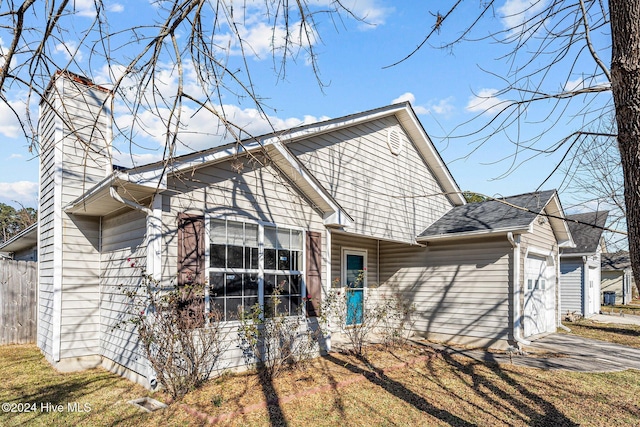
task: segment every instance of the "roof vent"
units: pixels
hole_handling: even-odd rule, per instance
[[[398,155],[401,153],[403,146],[403,137],[400,131],[396,128],[388,128],[387,142],[390,150],[394,155]]]

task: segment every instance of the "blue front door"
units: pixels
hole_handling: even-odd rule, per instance
[[[344,274],[347,309],[346,324],[351,325],[361,324],[363,321],[364,295],[366,280],[366,266],[365,259],[366,253],[351,251],[347,251],[344,255]]]

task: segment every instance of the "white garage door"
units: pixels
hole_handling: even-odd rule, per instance
[[[550,268],[548,268],[546,258],[540,256],[528,255],[525,260],[525,265],[524,284],[525,288],[524,317],[523,325],[524,327],[524,336],[526,337],[542,333],[547,331],[547,326],[553,318],[547,318],[553,315],[553,307],[549,307],[550,301],[549,292],[552,292],[552,276],[549,272]]]

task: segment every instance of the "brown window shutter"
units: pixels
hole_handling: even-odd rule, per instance
[[[306,304],[307,317],[317,317],[320,313],[322,290],[322,235],[318,232],[307,232],[306,245],[306,285],[307,297],[312,298]]]
[[[179,213],[178,222],[178,286],[181,287],[187,285],[201,285],[195,287],[196,293],[190,291],[182,295],[184,299],[180,305],[182,309],[187,309],[189,317],[196,317],[196,326],[199,326],[204,320],[204,287],[205,261],[205,232],[204,217]]]
[[[196,283],[201,285],[204,284],[205,258],[205,248],[204,217],[184,214],[180,214],[178,228],[178,286]]]

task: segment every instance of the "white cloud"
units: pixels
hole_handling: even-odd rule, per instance
[[[10,138],[18,138],[22,133],[22,129],[18,118],[16,117],[15,112],[23,114],[25,105],[18,102],[10,102],[10,106],[3,101],[0,104],[0,135]]]
[[[392,103],[410,102],[416,114],[421,115],[431,114],[446,115],[450,115],[454,111],[454,107],[452,103],[453,99],[454,98],[450,97],[437,101],[437,103],[430,103],[426,106],[417,104],[415,95],[409,91],[392,100]]]
[[[447,116],[451,115],[455,109],[453,102],[454,97],[449,97],[440,100],[437,104],[433,104],[429,107],[432,112],[439,115]]]
[[[122,4],[118,3],[109,3],[106,8],[108,12],[116,13],[120,13],[124,11],[124,7]]]
[[[14,153],[9,156],[9,159],[19,159],[25,157],[22,154]]]
[[[578,90],[590,88],[610,88],[610,83],[606,81],[600,82],[597,81],[592,78],[587,79],[590,81],[583,78],[577,78],[579,79],[567,81],[564,86],[563,90],[566,92],[576,91]]]
[[[6,47],[2,38],[0,38],[0,67],[4,68],[6,60],[6,55],[8,54],[8,50],[7,45]],[[17,63],[16,60],[15,56],[14,56],[11,61],[10,68],[13,69]]]
[[[535,17],[549,6],[549,0],[506,0],[503,6],[498,9],[498,12],[501,16],[505,29],[512,29],[509,33],[512,36],[516,36],[522,33],[527,33],[529,24],[540,22],[540,19]]]
[[[196,110],[189,106],[184,106],[182,115],[183,121],[179,135],[178,155],[210,148],[234,140],[233,133],[241,139],[269,133],[275,130],[281,130],[329,119],[325,116],[319,117],[307,115],[302,118],[281,118],[270,116],[266,119],[258,109],[250,108],[243,108],[233,105],[223,105],[226,118],[232,125],[231,130],[233,134],[227,130],[222,122],[207,110],[203,109]],[[140,165],[161,160],[164,146],[166,142],[166,119],[169,115],[169,109],[161,110],[162,118],[148,111],[142,112],[134,125],[134,138],[136,145],[144,146],[151,151],[142,155],[137,153],[133,155],[127,152],[129,145],[125,143],[122,149],[122,154],[114,154],[114,161],[125,166]],[[129,115],[121,115],[115,118],[120,127],[131,129],[133,118]],[[217,111],[223,111],[218,106]]]
[[[415,112],[420,115],[427,114],[429,113],[429,110],[423,106],[417,105],[415,101],[416,99],[414,94],[410,92],[407,92],[392,100],[392,104],[404,102],[409,102],[412,106]]]
[[[282,11],[275,12],[268,7],[263,0],[249,0],[244,2],[244,10],[234,13],[234,31],[226,27],[225,32],[218,32],[214,37],[214,42],[218,49],[227,50],[230,55],[254,55],[259,59],[265,59],[274,54],[278,56],[288,49],[287,53],[294,56],[301,51],[306,51],[317,43],[319,37],[308,18],[303,25],[302,21],[291,21],[285,24]],[[368,30],[384,24],[387,17],[395,9],[379,6],[380,0],[342,0],[342,5],[355,16],[363,21],[356,24],[360,30]],[[333,11],[337,9],[338,13],[351,19],[352,15],[336,6],[335,0],[316,0],[308,3],[309,9],[306,14],[312,14],[320,10]],[[296,17],[297,11],[293,7],[289,12],[289,18]],[[279,16],[278,21],[273,21],[273,16]],[[245,51],[241,50],[240,40]]]
[[[264,59],[274,55],[279,56],[286,48],[290,54],[296,54],[298,49],[306,50],[317,42],[317,35],[311,26],[304,25],[300,21],[289,24],[288,28],[283,25],[276,25],[266,22],[247,22],[243,25],[237,24],[238,35],[230,32],[222,34],[216,34],[213,41],[219,49],[224,50],[228,49],[229,54],[237,56],[243,55],[248,56],[254,56],[258,59]]]
[[[358,25],[359,29],[364,30],[372,29],[385,23],[388,16],[392,13],[394,9],[389,7],[382,7],[377,0],[346,0],[341,3],[356,16],[364,20],[364,22]]]
[[[87,17],[96,17],[96,12],[94,0],[74,0],[73,4],[77,15]]]
[[[55,52],[63,54],[67,60],[71,60],[73,58],[76,62],[80,62],[83,58],[83,54],[79,49],[75,41],[66,41],[68,42],[58,43],[55,47]]]
[[[482,113],[495,114],[499,112],[508,105],[508,101],[505,101],[496,96],[498,89],[489,89],[485,88],[480,90],[477,94],[470,97],[466,107],[467,111],[475,113]]]
[[[37,207],[38,187],[38,183],[29,181],[19,181],[17,182],[0,182],[0,189],[3,189],[0,193],[0,202],[13,205],[15,201],[27,207]]]

